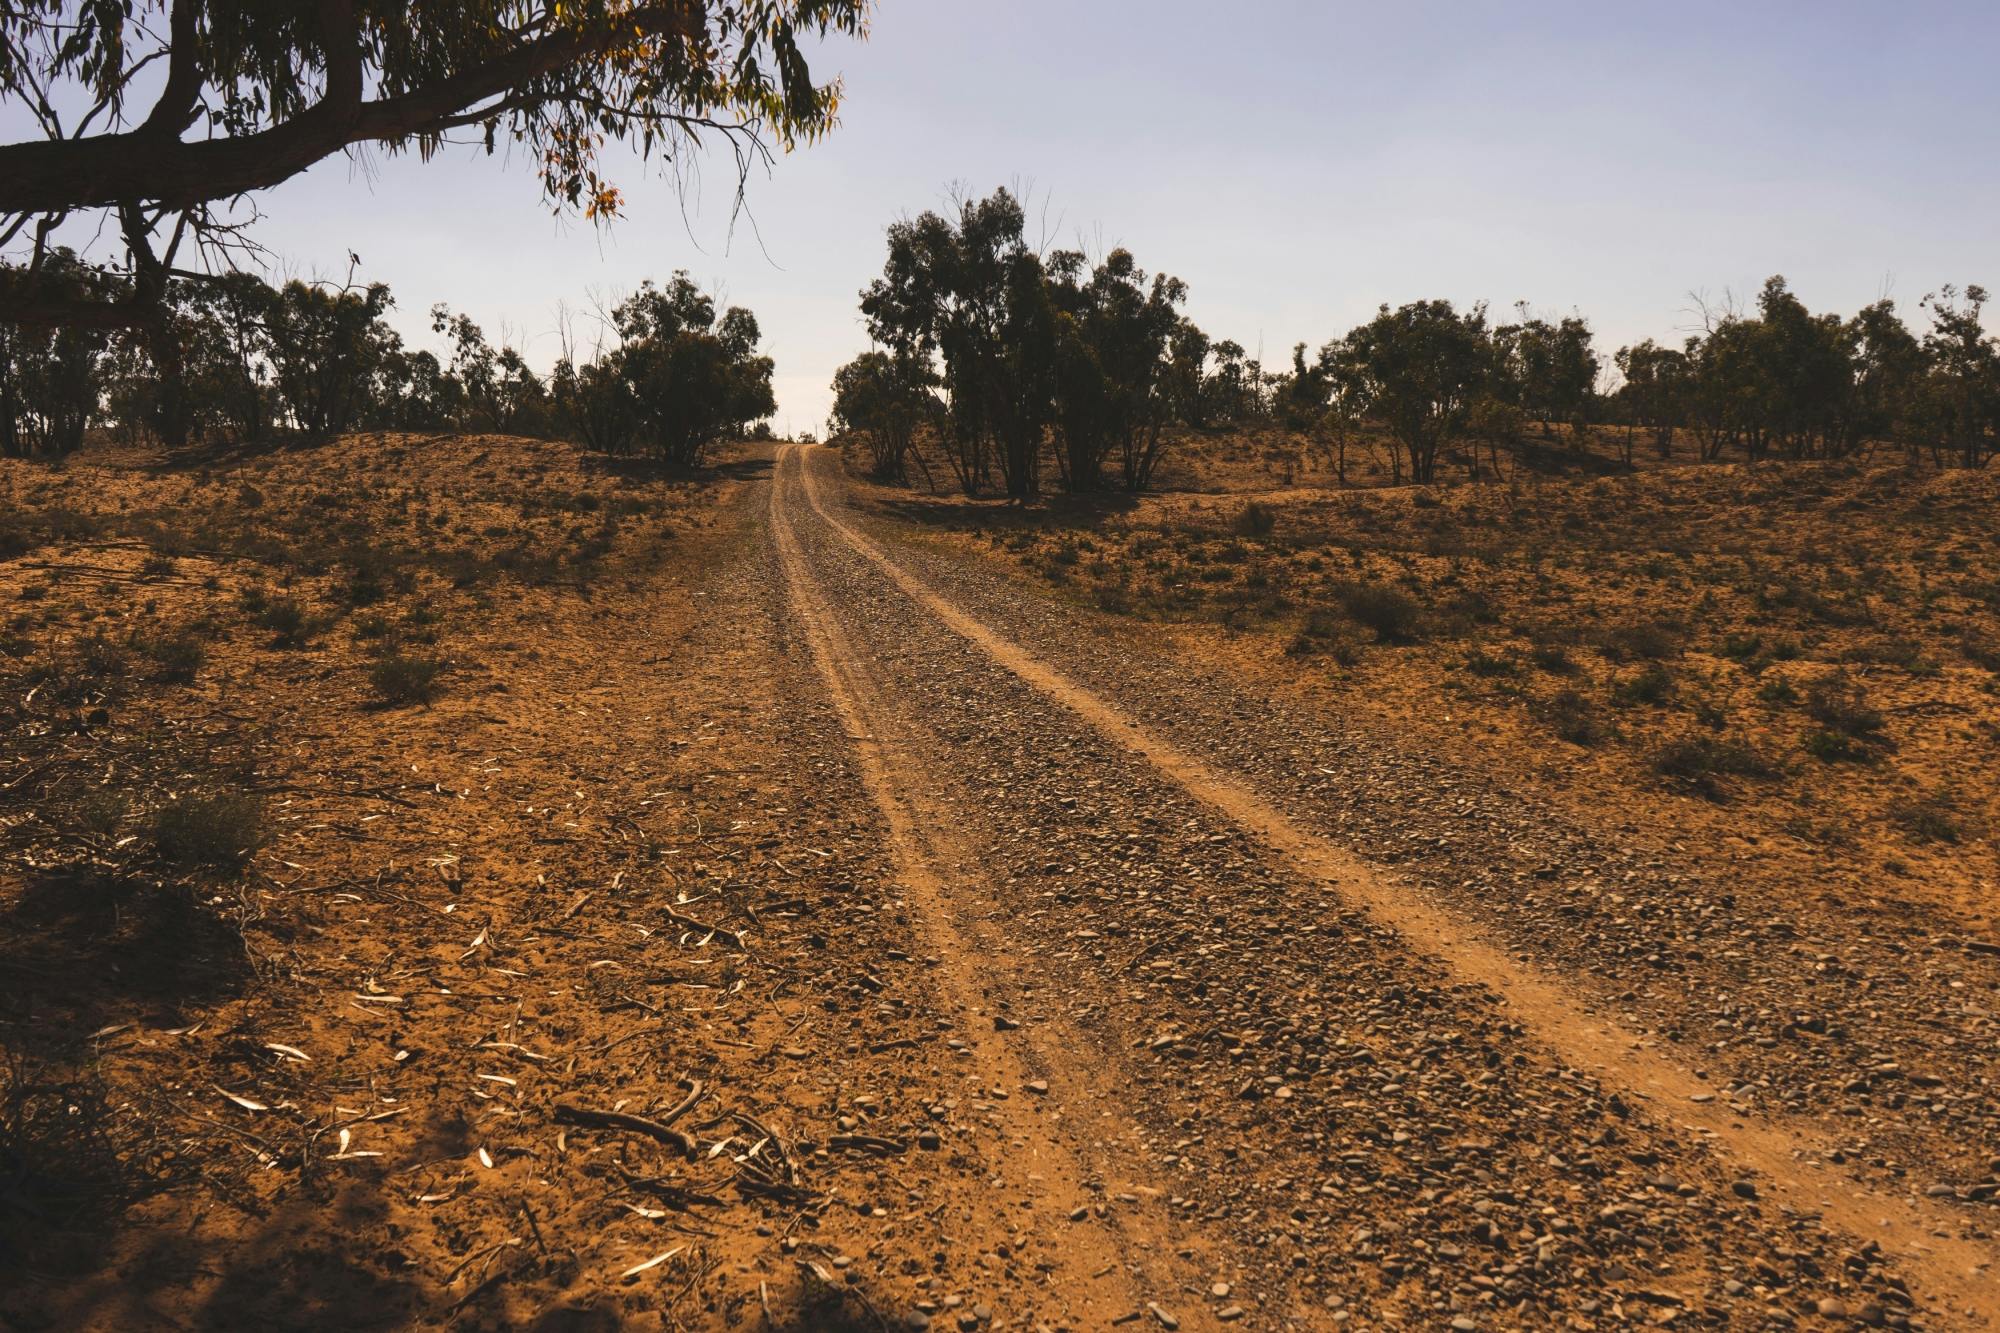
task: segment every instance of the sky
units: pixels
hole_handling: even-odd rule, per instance
[[[626,214],[607,229],[549,214],[528,165],[462,148],[430,163],[378,154],[329,160],[262,197],[261,241],[279,257],[277,276],[343,276],[352,250],[362,279],[390,284],[407,339],[436,347],[425,311],[442,300],[546,366],[556,358],[564,303],[587,331],[591,306],[680,268],[757,315],[774,360],[781,432],[820,428],[829,409],[831,373],[867,345],[857,294],[881,268],[888,222],[947,202],[954,186],[982,194],[1005,184],[1030,198],[1031,241],[1132,250],[1143,268],[1184,278],[1194,321],[1280,364],[1299,340],[1316,347],[1387,304],[1437,296],[1590,317],[1603,349],[1691,330],[1696,300],[1749,299],[1768,275],[1782,272],[1810,307],[1845,312],[1887,294],[1916,322],[1918,299],[1943,283],[2000,282],[2000,173],[1992,169],[2000,116],[2000,6],[1984,2],[1557,3],[1553,0],[1401,0],[1366,4],[1191,0],[880,0],[867,42],[830,42],[814,65],[847,85],[840,128],[750,179],[747,216],[732,219],[735,173],[725,156],[700,163],[696,188],[681,193],[658,170],[613,156]]]

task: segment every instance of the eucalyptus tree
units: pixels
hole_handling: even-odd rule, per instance
[[[1361,409],[1384,424],[1395,446],[1391,453],[1394,480],[1428,484],[1435,480],[1440,454],[1463,432],[1476,399],[1488,384],[1493,361],[1484,304],[1461,313],[1447,300],[1416,301],[1394,309],[1384,304],[1372,320],[1352,330],[1326,357],[1329,370],[1350,385]]]
[[[934,373],[943,404],[940,421],[948,459],[963,491],[975,495],[992,487],[996,470],[1009,498],[1026,499],[1038,493],[1041,449],[1049,420],[1056,319],[1041,258],[1024,243],[1025,216],[1019,201],[1003,187],[985,200],[959,199],[952,219],[931,210],[888,227],[888,254],[882,275],[862,293],[861,308],[874,341],[911,365]]]
[[[859,434],[868,440],[872,456],[871,474],[883,480],[908,481],[908,461],[914,456],[922,466],[922,456],[913,449],[918,429],[932,414],[935,406],[929,388],[934,376],[909,358],[872,348],[836,370],[833,382],[834,399],[829,433]]]
[[[1160,458],[1163,429],[1173,415],[1170,346],[1184,322],[1177,309],[1186,299],[1185,283],[1162,273],[1149,280],[1129,251],[1119,247],[1092,269],[1081,251],[1058,251],[1049,260],[1049,292],[1056,311],[1053,388],[1053,420],[1059,445],[1056,456],[1066,488],[1075,491],[1095,491],[1106,484],[1106,463],[1116,455],[1124,488],[1138,492],[1149,485]]]

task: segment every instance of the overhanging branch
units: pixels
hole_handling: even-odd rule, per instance
[[[183,113],[165,95],[145,124],[133,131],[78,139],[36,141],[0,146],[0,215],[111,206],[134,199],[174,209],[237,196],[279,184],[324,158],[360,142],[401,140],[439,132],[464,112],[572,64],[610,51],[639,37],[677,36],[696,41],[706,31],[699,4],[653,5],[622,15],[617,25],[539,36],[509,53],[409,93],[368,101],[361,100],[362,78],[351,0],[325,0],[322,9],[328,45],[328,92],[318,103],[283,123],[252,134],[197,142],[162,141],[161,128]],[[175,5],[174,22],[177,37],[182,24],[185,3]],[[175,76],[190,77],[170,68],[169,91],[179,95]]]

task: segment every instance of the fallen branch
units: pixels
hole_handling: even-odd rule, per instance
[[[697,919],[677,912],[670,908],[661,908],[669,921],[689,929],[727,938],[735,949],[747,952],[747,947],[741,934],[732,930],[703,922]]]
[[[692,1135],[673,1127],[673,1123],[694,1106],[706,1093],[700,1080],[690,1080],[691,1089],[686,1098],[663,1116],[656,1119],[620,1112],[600,1111],[559,1102],[554,1109],[555,1118],[560,1122],[582,1126],[613,1129],[642,1134],[677,1147],[689,1158],[697,1156],[698,1146]]]

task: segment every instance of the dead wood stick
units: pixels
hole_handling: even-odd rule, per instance
[[[554,1116],[558,1121],[592,1127],[619,1129],[642,1134],[678,1147],[689,1158],[695,1157],[699,1148],[693,1136],[672,1126],[706,1094],[701,1080],[689,1080],[690,1091],[682,1101],[658,1119],[617,1112],[600,1111],[579,1107],[569,1103],[557,1103]]]
[[[828,1147],[833,1150],[844,1150],[851,1149],[878,1155],[899,1155],[908,1150],[904,1141],[863,1134],[835,1134],[828,1139]]]
[[[677,912],[671,908],[661,908],[670,921],[690,929],[724,937],[730,940],[733,946],[741,951],[746,949],[742,935],[732,930],[703,922],[697,919]]]
[[[557,1121],[589,1127],[615,1129],[642,1134],[679,1148],[686,1157],[693,1158],[697,1153],[697,1145],[692,1136],[649,1118],[624,1113],[600,1111],[579,1107],[566,1103],[558,1103],[554,1110]]]

